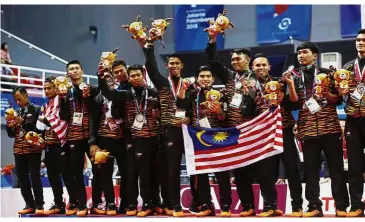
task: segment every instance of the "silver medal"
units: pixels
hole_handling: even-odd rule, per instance
[[[137,114],[136,116],[136,120],[139,122],[143,122],[144,118],[142,114]]]
[[[241,89],[242,87],[242,83],[241,82],[237,82],[235,85],[236,90],[237,89]]]
[[[24,133],[21,129],[19,132],[19,136],[22,137],[24,136]]]
[[[80,91],[81,90],[85,90],[83,89],[87,87],[87,83],[86,85],[83,81],[79,86]]]

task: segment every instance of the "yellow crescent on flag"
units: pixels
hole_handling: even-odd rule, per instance
[[[203,141],[201,137],[206,131],[204,130],[199,131],[196,135],[196,136],[199,142],[205,146],[206,146],[208,147],[213,145],[209,144],[208,144]]]

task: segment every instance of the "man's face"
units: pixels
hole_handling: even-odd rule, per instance
[[[115,78],[115,79],[121,83],[126,82],[128,79],[128,75],[126,67],[122,65],[120,65],[115,67],[114,67],[112,71]]]
[[[183,68],[183,64],[179,58],[175,57],[170,57],[172,58],[169,58],[167,65],[167,67],[171,76],[180,76],[182,68]]]
[[[356,39],[356,47],[357,51],[361,53],[365,53],[365,34],[359,34]]]
[[[297,57],[299,64],[304,66],[313,64],[314,62],[317,58],[317,54],[315,52],[314,55],[310,49],[302,49],[297,52]]]
[[[247,55],[243,54],[241,54],[233,53],[231,57],[231,64],[234,70],[234,71],[239,72],[243,71],[247,68],[250,61],[250,59]]]
[[[268,61],[267,58],[261,57],[254,59],[252,66],[252,69],[256,74],[258,78],[262,78],[263,76],[268,75],[270,70],[270,66]]]
[[[19,107],[24,108],[29,101],[28,99],[28,95],[26,94],[21,94],[18,90],[13,96],[14,99]]]
[[[78,64],[70,64],[67,69],[67,71],[70,77],[73,82],[81,79],[83,74],[83,71],[80,65]]]
[[[215,80],[215,79],[212,75],[210,71],[201,71],[198,76],[197,81],[198,83],[201,88],[210,88],[214,82]]]
[[[52,99],[53,98],[57,95],[57,91],[55,90],[57,90],[54,84],[49,82],[45,82],[43,87],[45,94],[45,95],[48,99]]]
[[[129,73],[129,81],[133,87],[140,87],[144,86],[144,80],[143,75],[141,71],[142,70],[130,70]]]

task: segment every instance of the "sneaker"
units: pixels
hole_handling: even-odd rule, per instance
[[[27,206],[18,212],[18,214],[22,214],[20,215],[27,214],[34,214],[35,212],[35,208],[27,205]]]
[[[106,214],[110,216],[114,216],[117,215],[117,209],[115,203],[108,203],[107,205],[107,209]]]
[[[72,215],[76,215],[77,213],[77,208],[76,204],[70,204],[70,205],[67,211],[66,212],[67,217],[68,216]]]
[[[226,204],[224,204],[221,208],[221,212],[220,216],[223,217],[230,217],[231,215],[230,206]]]
[[[44,215],[44,210],[43,206],[36,206],[35,214],[38,215]]]
[[[138,212],[137,217],[144,217],[150,215],[152,212],[151,208],[149,204],[145,204],[142,206],[142,210]]]
[[[263,217],[271,217],[276,216],[276,210],[274,208],[270,207],[264,207],[263,211],[259,214],[256,216]]]
[[[80,205],[77,210],[77,211],[76,215],[82,217],[87,215],[88,213],[88,208],[84,205]]]
[[[336,212],[335,216],[338,217],[346,217],[347,215],[347,214],[346,210],[341,210],[337,209]]]
[[[364,211],[361,209],[355,208],[351,208],[351,209],[347,214],[346,216],[349,217],[364,217]]]
[[[201,206],[200,208],[199,205],[199,204],[193,201],[193,202],[189,208],[189,211],[194,214],[201,212],[200,211]]]
[[[180,205],[177,205],[173,207],[173,216],[176,217],[183,217],[184,215],[182,208]]]
[[[302,208],[292,208],[292,212],[290,216],[293,217],[302,217],[303,216],[303,212]]]
[[[173,214],[173,209],[171,207],[165,206],[163,210],[165,215],[172,216]]]
[[[208,216],[213,216],[215,215],[214,210],[212,210],[210,206],[206,204],[202,205],[202,206],[199,213],[198,213],[195,215],[199,217]]]
[[[93,214],[101,215],[105,215],[106,213],[107,212],[105,206],[104,208],[102,203],[99,203],[97,206],[93,205],[90,210],[90,213]]]
[[[323,212],[321,206],[320,206],[312,205],[314,206],[309,206],[309,208],[306,213],[303,214],[303,217],[323,217]]]
[[[137,209],[136,205],[132,204],[127,208],[127,210],[126,214],[129,216],[135,216],[137,213]]]
[[[44,211],[45,216],[46,215],[59,214],[65,214],[65,209],[64,204],[52,204],[50,208],[48,210]]]
[[[243,208],[239,215],[241,217],[255,216],[255,209],[254,205],[250,205],[246,206],[243,206]]]
[[[155,204],[153,208],[153,212],[159,214],[163,214],[164,212],[163,207],[164,209],[163,204],[159,203],[160,204]]]

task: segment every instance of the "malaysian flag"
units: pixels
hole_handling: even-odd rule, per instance
[[[46,117],[51,126],[51,127],[57,135],[61,142],[61,146],[63,146],[66,142],[66,136],[67,128],[68,126],[66,121],[60,119],[59,114],[60,107],[59,100],[59,96],[57,95],[56,97],[52,99],[43,107],[42,116]],[[41,130],[42,130],[49,128],[39,121],[37,123],[37,128]]]
[[[269,109],[252,120],[235,127],[227,128],[217,128],[213,129],[192,127],[193,126],[183,125],[183,130],[187,170],[189,175],[225,171],[243,167],[269,157],[283,152],[283,146],[282,121],[279,107],[273,111]]]

